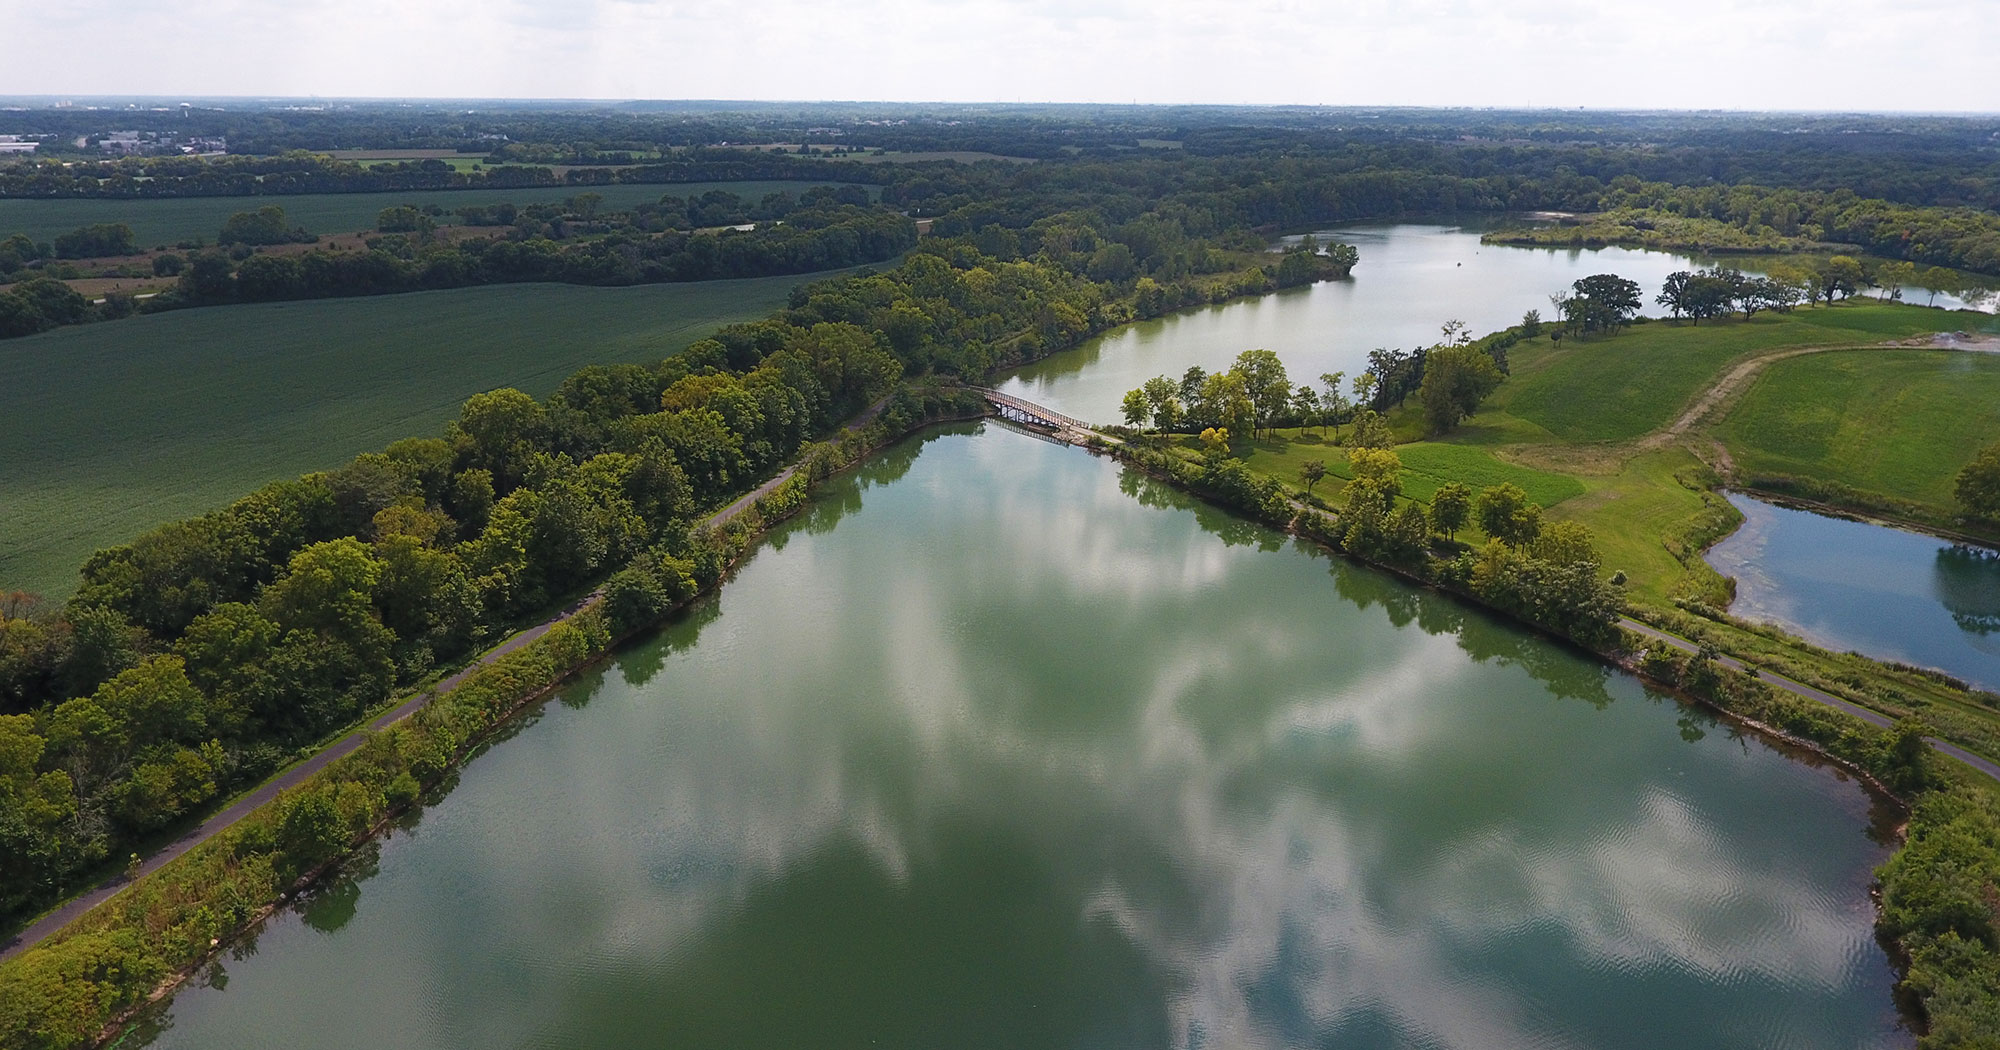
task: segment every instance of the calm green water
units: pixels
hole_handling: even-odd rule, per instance
[[[1355,244],[1361,256],[1351,280],[1324,283],[1179,314],[1115,330],[1075,350],[1053,355],[1003,382],[1001,389],[1090,422],[1118,422],[1123,394],[1159,374],[1178,376],[1190,365],[1223,370],[1243,350],[1266,347],[1281,355],[1294,382],[1316,382],[1321,373],[1343,370],[1350,381],[1366,368],[1366,354],[1376,347],[1412,348],[1437,342],[1445,321],[1462,320],[1476,336],[1519,323],[1529,308],[1554,317],[1548,298],[1588,274],[1614,273],[1637,282],[1644,291],[1647,313],[1661,313],[1652,300],[1668,273],[1714,264],[1684,255],[1631,249],[1548,249],[1482,245],[1478,238],[1491,224],[1432,225],[1426,224],[1354,225],[1318,233],[1318,238]],[[1922,304],[1927,295],[1909,288],[1905,299]],[[1949,296],[1938,298],[1939,306],[1961,305]],[[1748,259],[1729,262],[1750,269]]]
[[[1891,1012],[1889,967],[1870,935],[1871,803],[1856,784],[1742,738],[1563,648],[1183,499],[1109,463],[1008,430],[977,427],[899,446],[782,528],[712,603],[577,686],[465,769],[458,786],[302,911],[285,915],[171,1007],[151,1045],[164,1048],[1115,1047],[1819,1048],[1907,1046]]]
[[[2000,552],[1958,544],[1917,533],[1781,507],[1734,493],[1728,498],[1746,517],[1742,527],[1710,551],[1706,558],[1718,571],[1737,578],[1737,596],[1731,610],[1745,617],[1775,622],[1831,649],[1858,651],[1877,658],[1937,669],[1989,690],[2000,690]]]

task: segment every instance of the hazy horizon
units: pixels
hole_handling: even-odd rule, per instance
[[[2000,111],[2000,85],[1986,74],[1986,56],[2000,50],[2000,20],[1979,0],[1853,0],[1836,19],[1813,3],[1691,0],[1669,11],[1556,0],[1366,0],[1333,8],[1291,0],[1268,0],[1225,10],[1187,0],[971,0],[862,0],[837,12],[794,0],[713,8],[662,0],[437,0],[427,4],[317,0],[282,5],[232,0],[197,8],[138,9],[104,0],[56,6],[0,0],[0,18],[15,27],[0,96],[413,100],[806,102],[832,98],[857,104],[1136,104],[1778,112],[1981,113]]]

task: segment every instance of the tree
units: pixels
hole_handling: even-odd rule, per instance
[[[1539,311],[1534,309],[1529,309],[1524,313],[1521,323],[1523,337],[1529,339],[1536,338],[1540,334],[1542,326],[1542,317]]]
[[[1876,282],[1881,291],[1881,298],[1891,300],[1901,301],[1903,286],[1914,282],[1917,271],[1916,264],[1907,261],[1894,260],[1880,263],[1876,271]]]
[[[1864,274],[1859,260],[1847,255],[1835,255],[1816,266],[1813,271],[1815,288],[1818,296],[1830,306],[1837,296],[1843,298],[1854,295],[1864,282]]]
[[[1482,530],[1486,535],[1515,547],[1527,547],[1540,532],[1542,508],[1529,500],[1525,491],[1509,482],[1482,490],[1475,503],[1475,514]]]
[[[1286,370],[1277,355],[1268,349],[1256,349],[1241,352],[1232,364],[1229,374],[1241,376],[1244,395],[1252,406],[1252,438],[1258,425],[1268,430],[1275,420],[1290,408],[1292,389]]]
[[[1179,423],[1182,410],[1178,385],[1168,376],[1159,376],[1146,381],[1141,389],[1151,412],[1154,429],[1164,432],[1171,431]]]
[[[133,232],[128,225],[121,223],[100,223],[85,227],[57,236],[54,241],[55,255],[65,259],[130,255],[136,252]]]
[[[1132,389],[1126,393],[1121,404],[1121,412],[1125,422],[1130,427],[1141,428],[1152,414],[1152,408],[1147,399],[1146,392],[1143,387]]]
[[[1956,498],[1969,516],[1991,520],[2000,520],[2000,442],[1984,447],[1957,475],[1955,483]]]
[[[1323,410],[1334,429],[1334,435],[1338,437],[1340,421],[1349,406],[1343,394],[1344,372],[1337,371],[1320,375],[1320,380],[1324,388],[1320,401]]]
[[[1655,299],[1659,305],[1667,307],[1672,317],[1677,319],[1687,311],[1688,301],[1687,288],[1694,275],[1688,271],[1682,270],[1669,274],[1664,280],[1660,294]]]
[[[1190,366],[1184,373],[1179,382],[1179,396],[1183,405],[1193,408],[1200,403],[1201,390],[1207,378],[1207,372],[1199,366]]]
[[[386,233],[425,233],[435,228],[435,222],[418,208],[410,205],[400,205],[382,209],[378,214],[376,225],[378,231]]]
[[[250,212],[236,212],[226,221],[217,238],[218,244],[269,245],[313,240],[313,236],[300,229],[287,229],[285,213],[282,208],[274,205],[267,205]]]
[[[1299,476],[1305,484],[1307,494],[1310,495],[1314,485],[1325,477],[1327,470],[1324,461],[1316,459],[1305,461],[1299,469]]]
[[[1438,532],[1446,536],[1452,536],[1465,526],[1469,518],[1473,496],[1469,487],[1463,483],[1451,482],[1439,487],[1434,494],[1431,503],[1431,519]]]
[[[1935,305],[1935,298],[1939,293],[1954,294],[1960,290],[1961,280],[1956,271],[1940,266],[1932,266],[1925,269],[1915,280],[1930,293],[1926,305]]]
[[[1741,273],[1712,271],[1694,274],[1687,282],[1683,294],[1682,309],[1698,324],[1701,319],[1727,315],[1736,299],[1742,279]]]
[[[1204,380],[1199,396],[1202,417],[1234,433],[1250,433],[1254,439],[1256,412],[1243,375],[1233,372],[1211,374]]]
[[[1424,374],[1419,392],[1429,433],[1434,436],[1446,433],[1475,411],[1478,405],[1499,386],[1502,376],[1489,355],[1470,345],[1440,345],[1427,352]]]
[[[1530,545],[1530,552],[1534,558],[1560,566],[1589,565],[1594,572],[1598,564],[1598,557],[1591,532],[1584,524],[1571,521],[1555,521],[1541,527]]]
[[[1394,445],[1394,438],[1386,421],[1380,414],[1369,408],[1362,408],[1357,412],[1353,421],[1353,428],[1346,443],[1351,447],[1387,449]]]
[[[1378,377],[1371,372],[1363,372],[1354,378],[1351,385],[1355,407],[1372,407],[1374,402],[1374,393],[1378,384]]]
[[[1579,279],[1572,284],[1574,294],[1565,302],[1569,320],[1582,333],[1611,330],[1627,324],[1641,309],[1641,291],[1637,283],[1612,274],[1598,274]]]

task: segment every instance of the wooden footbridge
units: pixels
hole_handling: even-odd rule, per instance
[[[1055,431],[1073,431],[1080,435],[1090,435],[1094,428],[1087,423],[1017,397],[988,388],[973,388],[991,404],[1000,417],[1014,422],[1031,424]]]

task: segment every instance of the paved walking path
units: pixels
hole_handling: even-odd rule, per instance
[[[477,658],[472,664],[408,699],[247,794],[146,858],[137,870],[140,877],[151,873],[221,832],[338,759],[354,752],[372,735],[411,715],[440,695],[451,691],[480,669],[544,636],[550,628],[595,603],[602,593],[593,592],[546,621],[516,633]],[[7,959],[39,942],[123,890],[133,879],[122,873],[69,901],[17,933],[0,950],[0,960]]]
[[[1837,709],[1875,725],[1885,728],[1893,727],[1895,721],[1880,713],[1860,706],[1826,692],[1763,669],[1754,668],[1733,657],[1720,655],[1716,662],[1736,670],[1747,672],[1759,680],[1774,687]],[[1934,750],[1951,757],[1996,780],[2000,780],[2000,764],[1945,741],[1934,738],[1925,738]],[[1620,618],[1620,626],[1646,637],[1688,652],[1696,652],[1700,649],[1696,643],[1629,618]]]

